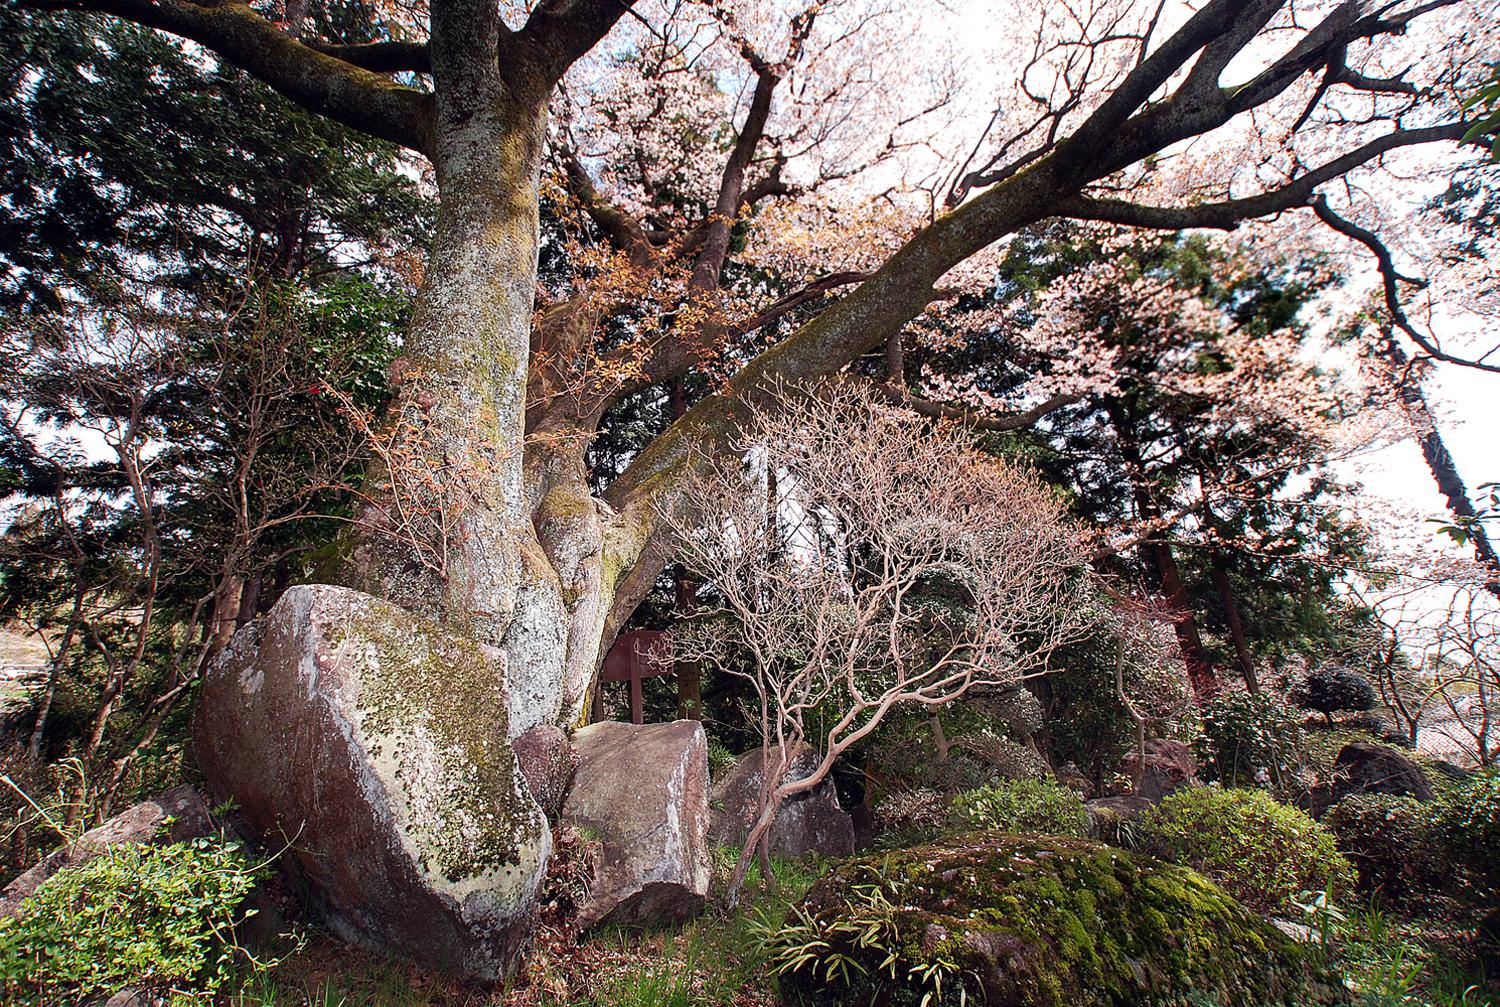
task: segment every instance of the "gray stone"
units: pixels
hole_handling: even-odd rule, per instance
[[[529,792],[551,819],[559,814],[565,794],[577,764],[577,756],[569,742],[567,734],[560,728],[552,725],[537,725],[514,738],[511,743]]]
[[[1272,918],[1270,922],[1279,930],[1293,940],[1301,944],[1312,944],[1318,942],[1318,937],[1315,931],[1309,926],[1285,920]]]
[[[153,996],[148,992],[140,989],[129,988],[115,993],[103,1002],[103,1007],[153,1007],[157,1004],[163,1002],[161,998]]]
[[[783,802],[771,831],[771,852],[778,857],[800,859],[811,854],[850,856],[854,848],[852,819],[840,806],[832,779],[827,777],[813,788]],[[743,845],[756,818],[764,776],[760,750],[755,750],[739,756],[712,785],[709,837],[716,842],[727,845]],[[815,770],[819,762],[817,752],[803,744],[796,751],[782,779],[787,782],[803,778]],[[780,761],[779,754],[769,754],[768,760],[773,765]]]
[[[575,731],[572,740],[580,759],[563,807],[562,822],[601,842],[599,866],[590,894],[579,914],[581,929],[605,922],[620,924],[674,922],[699,912],[707,895],[710,871],[707,844],[709,782],[706,739],[699,721],[683,720],[646,725],[612,722],[597,723]]]
[[[239,632],[206,675],[193,732],[198,758],[216,792],[236,800],[244,821],[272,852],[287,848],[304,877],[322,892],[330,922],[345,939],[410,955],[430,967],[470,978],[494,980],[512,971],[527,940],[552,841],[544,814],[531,797],[509,742],[507,690],[494,652],[380,599],[331,585],[291,588],[263,619]]]
[[[198,793],[191,786],[181,786],[154,799],[139,803],[84,834],[73,844],[55,850],[9,884],[0,895],[0,918],[12,915],[19,909],[21,903],[58,870],[87,863],[115,845],[137,843],[164,845],[208,835],[213,829],[211,815]]]

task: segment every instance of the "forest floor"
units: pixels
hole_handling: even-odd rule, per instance
[[[711,902],[703,914],[679,926],[652,930],[603,928],[582,937],[543,927],[521,975],[504,988],[479,989],[427,973],[405,961],[353,949],[324,932],[303,934],[275,965],[254,977],[232,1003],[236,1007],[662,1007],[775,1007],[778,1001],[760,954],[757,928],[761,920],[781,920],[791,903],[801,898],[820,872],[818,868],[777,861],[774,886],[764,883],[753,865],[741,906],[732,913]],[[722,892],[734,850],[715,858],[713,891]]]

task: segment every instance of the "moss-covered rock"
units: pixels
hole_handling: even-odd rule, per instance
[[[817,883],[780,929],[767,939],[787,1004],[911,1004],[983,1003],[996,1007],[1111,1007],[1210,1003],[1243,1006],[1342,1003],[1346,998],[1341,986],[1313,963],[1308,952],[1198,874],[1087,840],[987,832],[955,837],[939,844],[847,861]]]

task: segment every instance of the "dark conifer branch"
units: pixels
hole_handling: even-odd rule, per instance
[[[429,95],[416,89],[399,85],[378,73],[301,42],[246,5],[232,0],[201,4],[180,0],[34,0],[33,6],[49,10],[74,10],[107,14],[186,38],[206,47],[300,105],[343,124],[418,151],[427,151]]]

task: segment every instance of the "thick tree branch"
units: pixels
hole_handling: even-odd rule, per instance
[[[309,39],[304,42],[309,48],[357,67],[377,73],[413,72],[427,74],[432,73],[428,43],[388,41],[358,44],[337,44]]]
[[[633,4],[636,0],[543,0],[534,10],[526,24],[506,45],[528,53],[539,76],[535,84],[548,90],[560,79],[570,66],[596,45]]]
[[[656,257],[642,224],[629,214],[608,200],[597,189],[577,154],[570,147],[562,147],[559,152],[565,171],[569,190],[589,217],[608,237],[615,247],[628,255],[633,265],[642,268],[649,266]]]
[[[73,10],[106,14],[183,37],[203,45],[302,106],[363,132],[422,152],[428,151],[429,94],[399,85],[377,73],[302,43],[244,4],[229,0],[201,5],[183,0],[35,0],[33,5],[44,10]]]
[[[1308,205],[1317,186],[1337,178],[1394,149],[1439,141],[1459,141],[1468,127],[1468,123],[1461,122],[1417,129],[1396,130],[1370,141],[1358,148],[1307,172],[1283,186],[1247,197],[1185,206],[1153,206],[1114,199],[1097,198],[1078,195],[1059,201],[1054,207],[1056,215],[1132,226],[1173,230],[1204,228],[1231,230],[1248,220]]]
[[[1282,92],[1302,75],[1332,62],[1341,63],[1343,51],[1350,43],[1382,34],[1403,31],[1412,20],[1426,13],[1461,2],[1461,0],[1434,0],[1386,17],[1389,6],[1376,14],[1358,17],[1360,6],[1355,0],[1348,0],[1305,35],[1291,50],[1250,81],[1225,93],[1231,114],[1237,114],[1264,103]]]
[[[836,372],[888,338],[938,296],[936,286],[947,271],[982,248],[1048,216],[1124,211],[1106,201],[1081,201],[1082,188],[1183,140],[1219,128],[1244,109],[1249,98],[1267,102],[1286,89],[1302,74],[1325,68],[1334,50],[1355,38],[1378,33],[1376,21],[1349,18],[1342,7],[1250,85],[1230,90],[1216,86],[1199,95],[1179,88],[1171,97],[1136,111],[1191,58],[1217,37],[1266,14],[1264,7],[1239,0],[1211,0],[1143,61],[1076,131],[1017,173],[938,218],[911,238],[858,288],[743,367],[722,391],[699,402],[643,451],[608,489],[607,502],[640,532],[639,560],[618,587],[605,642],[654,580],[663,557],[657,514],[677,508],[680,479],[700,459],[728,445],[750,409],[780,388]],[[1160,208],[1149,226],[1214,226],[1214,214],[1239,220],[1306,203],[1315,186],[1392,148],[1412,143],[1459,139],[1463,129],[1452,124],[1425,130],[1396,130],[1289,183],[1287,191],[1211,207]],[[1167,223],[1166,217],[1193,213],[1209,223]],[[1416,13],[1399,14],[1403,27]],[[1452,1],[1434,0],[1422,10]]]
[[[746,118],[723,170],[715,205],[708,221],[689,285],[691,291],[707,291],[716,289],[729,246],[732,230],[745,192],[746,176],[753,155],[763,136],[775,89],[782,79],[774,69],[767,68],[757,72],[757,82]]]
[[[1267,0],[1251,5],[1239,0],[1211,0],[1158,48],[1142,59],[1111,94],[1069,138],[1069,142],[1082,146],[1103,143],[1195,54],[1215,39],[1226,37],[1239,23],[1256,20]]]

